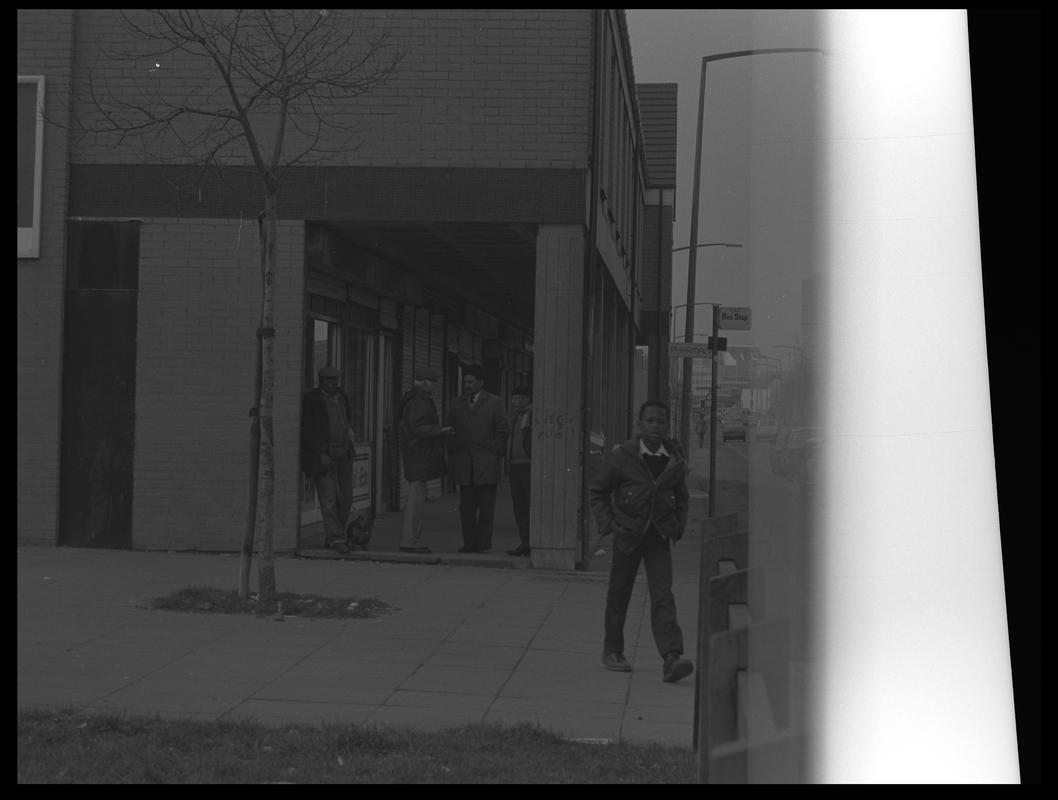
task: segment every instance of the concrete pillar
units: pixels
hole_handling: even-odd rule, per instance
[[[534,337],[533,428],[530,514],[530,538],[533,567],[573,570],[580,550],[578,516],[580,509],[582,479],[580,463],[583,352],[582,317],[585,233],[580,225],[541,225],[537,239]]]

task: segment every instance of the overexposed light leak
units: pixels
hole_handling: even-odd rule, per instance
[[[819,569],[820,600],[814,614],[820,637],[815,699],[813,783],[1017,783],[1019,776],[988,388],[966,14],[959,10],[841,10],[827,13],[827,110],[823,133],[822,225],[828,290],[828,358],[825,372],[827,451]]]

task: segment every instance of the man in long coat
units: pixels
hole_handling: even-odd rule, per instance
[[[451,402],[446,422],[455,432],[448,438],[449,454],[449,478],[461,488],[459,509],[464,544],[459,553],[485,553],[491,549],[496,493],[500,475],[500,462],[505,451],[508,432],[508,422],[500,397],[483,390],[483,368],[476,365],[464,369],[463,380],[464,394]]]
[[[425,553],[432,551],[422,543],[423,516],[427,493],[427,482],[443,476],[445,471],[444,450],[444,437],[452,431],[441,427],[432,392],[441,380],[441,371],[433,366],[415,369],[413,387],[401,398],[400,413],[400,434],[404,474],[408,484],[408,495],[405,507],[399,547],[402,552]]]
[[[345,553],[349,552],[346,529],[352,504],[354,439],[351,423],[351,411],[349,399],[340,386],[341,372],[336,368],[327,364],[318,371],[318,385],[304,396],[302,408],[301,441],[301,469],[314,483],[324,525],[326,547]]]

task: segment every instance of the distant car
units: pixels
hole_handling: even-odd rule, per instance
[[[804,458],[805,445],[811,440],[819,439],[822,433],[819,428],[809,427],[786,428],[779,432],[773,445],[771,456],[772,469],[775,474],[786,477],[797,478]]]
[[[740,421],[732,419],[723,423],[721,431],[722,441],[726,442],[730,440],[734,440],[746,442],[746,425]]]
[[[762,418],[757,421],[754,432],[756,440],[769,441],[773,441],[776,437],[779,431],[779,424],[777,420],[770,418]]]

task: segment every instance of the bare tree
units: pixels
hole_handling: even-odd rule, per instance
[[[391,45],[388,26],[376,26],[374,34],[361,34],[356,10],[280,10],[176,9],[120,12],[130,40],[126,50],[105,53],[110,64],[123,61],[137,66],[136,75],[151,75],[133,93],[116,91],[105,68],[89,82],[93,105],[99,117],[92,125],[94,132],[117,135],[119,143],[136,136],[149,156],[219,169],[249,165],[260,181],[262,208],[258,216],[262,285],[254,406],[251,411],[250,491],[239,578],[239,596],[249,598],[249,576],[255,541],[259,543],[258,584],[260,606],[272,608],[276,592],[273,540],[275,477],[273,444],[274,348],[275,331],[273,309],[279,212],[278,199],[286,169],[355,150],[355,130],[349,121],[350,99],[369,91],[393,74],[402,56]],[[211,74],[216,81],[190,85],[186,75]]]

